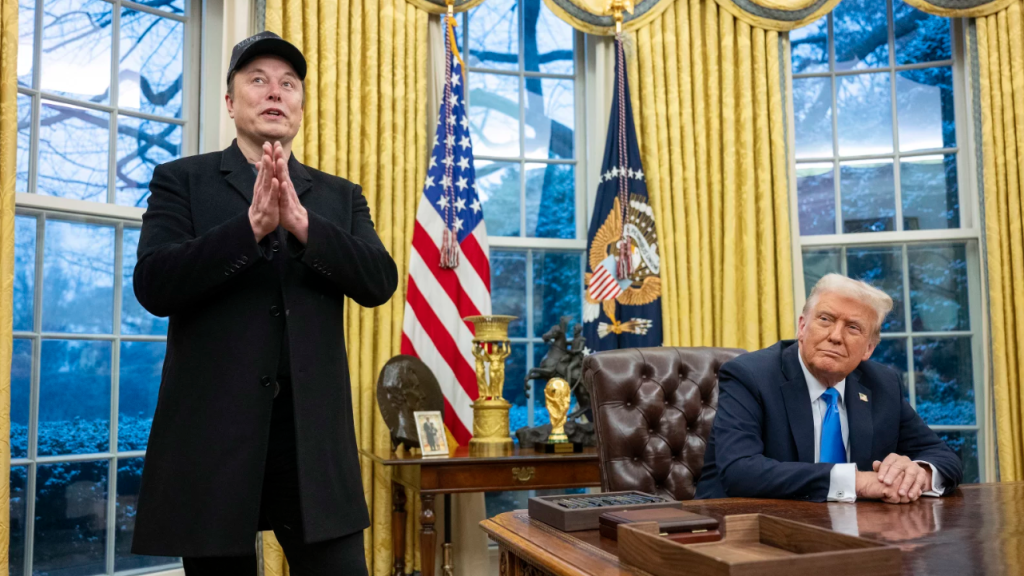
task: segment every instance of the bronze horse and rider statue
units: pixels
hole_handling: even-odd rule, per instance
[[[559,324],[554,326],[542,336],[544,342],[548,347],[548,352],[538,365],[527,372],[525,379],[525,387],[528,392],[531,388],[531,381],[540,380],[542,384],[556,377],[564,379],[570,386],[570,393],[576,398],[577,408],[567,418],[565,430],[571,441],[580,442],[587,446],[595,446],[592,418],[590,391],[583,382],[582,367],[584,358],[585,340],[582,334],[582,326],[578,324],[572,328],[572,341],[568,339],[570,316],[562,316]],[[515,432],[521,446],[546,441],[551,428],[549,423],[541,426],[521,428]]]

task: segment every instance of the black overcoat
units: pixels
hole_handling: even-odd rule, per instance
[[[261,487],[282,337],[289,341],[303,533],[309,543],[363,531],[369,524],[358,459],[343,318],[345,296],[368,308],[386,303],[398,285],[397,267],[375,232],[368,205],[358,185],[299,164],[293,155],[287,165],[298,196],[309,215],[308,239],[305,247],[289,234],[283,243],[272,233],[257,244],[248,217],[256,175],[235,142],[227,150],[175,160],[154,169],[148,208],[144,214],[133,286],[139,302],[154,315],[169,317],[166,356],[139,496],[132,552],[137,554],[183,556],[236,555],[251,554],[258,525]],[[282,257],[287,259],[284,275],[273,264]]]

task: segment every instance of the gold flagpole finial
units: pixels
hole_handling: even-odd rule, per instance
[[[454,13],[454,0],[446,0],[447,9],[447,13],[449,17],[452,17]]]
[[[634,11],[634,4],[633,0],[608,0],[605,11],[606,14],[611,14],[615,22],[616,34],[620,34],[622,31],[623,19],[623,12],[629,12],[631,15]]]

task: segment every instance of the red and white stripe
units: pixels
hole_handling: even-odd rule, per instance
[[[478,395],[472,350],[473,325],[462,320],[465,316],[491,314],[489,252],[485,226],[482,219],[473,232],[459,246],[459,265],[454,269],[444,269],[439,266],[444,223],[434,207],[425,201],[420,203],[413,237],[401,352],[421,359],[431,370],[438,380],[445,398],[445,422],[460,445],[466,445],[472,435],[473,414],[471,405]]]
[[[594,273],[591,279],[588,290],[591,299],[600,302],[618,297],[623,291],[620,285],[615,277],[603,263]]]

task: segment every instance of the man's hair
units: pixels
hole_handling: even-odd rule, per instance
[[[816,283],[806,301],[801,314],[806,316],[814,307],[822,294],[828,292],[837,294],[858,300],[870,306],[877,313],[877,320],[872,327],[871,338],[876,344],[880,339],[881,326],[885,317],[893,309],[893,299],[884,292],[862,281],[852,279],[840,274],[832,273],[824,276]]]
[[[227,92],[228,96],[234,100],[234,81],[236,74],[237,76],[238,70],[232,72],[228,79],[227,86]],[[300,82],[302,89],[302,99],[301,106],[304,108],[306,90],[305,87],[305,82],[303,78]]]

